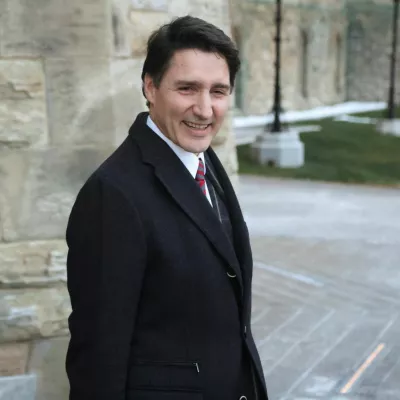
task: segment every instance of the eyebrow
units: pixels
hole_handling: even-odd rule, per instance
[[[179,80],[175,82],[176,87],[177,86],[196,86],[201,87],[202,85],[201,81]],[[212,85],[213,88],[224,89],[228,91],[232,90],[231,89],[231,86],[228,84],[221,83],[217,83]]]

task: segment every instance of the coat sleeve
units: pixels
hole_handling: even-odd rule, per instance
[[[72,312],[69,318],[69,326],[71,337],[66,360],[66,368],[70,386],[70,400],[125,400],[130,348],[146,262],[146,244],[139,216],[134,206],[128,202],[122,192],[111,184],[97,178],[92,177],[80,191],[71,213],[67,229],[68,256],[67,261],[67,283],[71,301]]]

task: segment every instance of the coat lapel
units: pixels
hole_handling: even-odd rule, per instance
[[[236,252],[240,265],[244,268],[249,265],[252,265],[251,249],[249,239],[249,233],[246,224],[244,220],[242,211],[233,187],[227,174],[221,163],[213,150],[211,148],[207,150],[207,154],[213,164],[218,180],[224,193],[224,199],[230,215],[230,218],[233,230],[234,242]]]
[[[243,287],[241,271],[235,251],[232,244],[223,229],[215,213],[193,178],[176,155],[163,140],[160,139],[146,124],[148,113],[140,113],[130,130],[130,134],[133,139],[139,146],[141,150],[143,158],[143,162],[153,166],[155,174],[173,199],[188,216],[198,227],[208,239],[220,255],[226,262],[230,270],[233,270],[237,276],[241,291],[243,291]]]

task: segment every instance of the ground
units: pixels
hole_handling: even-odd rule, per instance
[[[400,189],[394,189],[253,177],[240,177],[239,195],[251,235],[255,262],[253,288],[253,329],[263,365],[271,400],[309,400],[313,399],[336,400],[398,400],[400,396],[400,321],[398,314],[400,303]]]

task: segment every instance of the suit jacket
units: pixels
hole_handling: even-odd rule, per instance
[[[65,364],[70,384],[70,400],[234,400],[240,397],[238,386],[244,373],[243,358],[248,357],[261,390],[260,399],[267,399],[263,372],[250,328],[252,261],[248,231],[232,186],[219,160],[210,148],[207,152],[224,192],[233,228],[234,244],[229,240],[209,203],[190,174],[172,150],[146,124],[147,112],[138,115],[125,141],[94,173],[80,190],[70,216],[67,229],[68,258],[67,263],[68,286],[72,307],[69,323],[71,338]]]

